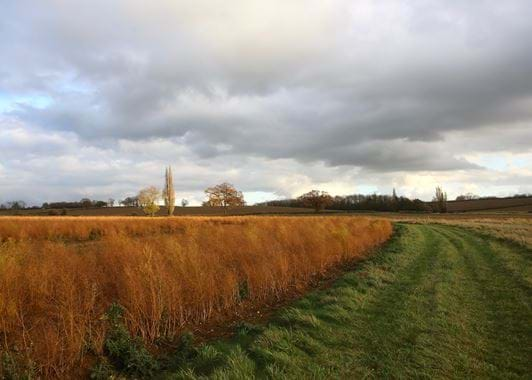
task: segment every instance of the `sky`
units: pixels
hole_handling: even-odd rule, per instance
[[[226,180],[243,191],[248,203],[290,197],[315,189],[338,195],[358,193],[392,193],[430,200],[437,184],[443,186],[451,199],[462,193],[503,196],[532,190],[532,0],[483,1],[445,0],[440,1],[246,0],[161,0],[148,2],[137,0],[52,1],[0,0],[0,203],[21,198],[30,204],[63,200],[125,198],[152,184],[162,188],[165,165],[172,165],[177,199],[185,198],[197,205],[204,199],[203,189]]]

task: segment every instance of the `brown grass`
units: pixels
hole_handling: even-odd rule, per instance
[[[473,229],[486,234],[513,241],[527,247],[532,248],[532,215],[528,214],[443,214],[393,214],[389,213],[385,216],[395,221],[400,221],[420,223],[437,223],[455,225]]]
[[[87,352],[101,353],[107,325],[101,318],[111,303],[118,302],[126,309],[125,319],[131,333],[140,336],[149,344],[161,337],[173,337],[187,327],[225,316],[233,316],[248,303],[259,303],[281,297],[292,289],[302,288],[329,269],[351,259],[362,257],[373,247],[387,240],[392,231],[391,223],[385,220],[362,217],[218,217],[158,218],[25,218],[8,217],[0,219],[0,328],[1,350],[13,352],[34,362],[40,374],[49,377],[61,377],[78,367],[87,367]],[[243,287],[248,289],[243,300],[241,291]]]

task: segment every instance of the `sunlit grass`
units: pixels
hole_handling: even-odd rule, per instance
[[[283,298],[284,293],[303,288],[332,267],[348,260],[364,257],[371,248],[387,240],[393,230],[389,221],[362,217],[280,217],[128,218],[0,218],[0,334],[2,351],[11,352],[35,364],[38,373],[48,376],[68,374],[72,369],[85,365],[87,357],[102,354],[108,324],[102,316],[114,301],[124,307],[124,321],[129,331],[149,345],[153,345],[162,339],[171,339],[188,327],[201,325],[213,318],[232,318],[247,305]]]

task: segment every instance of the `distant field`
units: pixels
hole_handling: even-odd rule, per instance
[[[187,215],[194,216],[196,215],[201,216],[234,215],[248,215],[271,214],[290,214],[313,213],[314,210],[307,208],[301,208],[266,206],[246,206],[242,207],[231,207],[225,211],[219,207],[176,207],[174,211],[174,216]],[[61,215],[66,210],[66,216],[145,216],[143,210],[137,207],[104,207],[102,208],[69,209],[36,209],[14,210],[0,210],[0,216],[10,216],[17,215],[24,216],[28,215],[37,216]],[[162,216],[168,215],[165,207],[162,207],[157,215]]]
[[[495,211],[506,212],[516,211],[523,212],[532,212],[532,198],[503,198],[499,199],[474,200],[456,201],[448,201],[447,206],[448,212],[468,212],[472,211],[476,212],[480,211],[484,211],[497,212]]]

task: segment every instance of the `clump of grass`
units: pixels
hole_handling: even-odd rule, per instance
[[[14,353],[6,352],[1,353],[0,368],[0,378],[7,380],[29,380],[35,377],[35,369],[30,361],[29,363],[28,360]]]
[[[247,335],[260,333],[263,329],[263,327],[258,325],[247,322],[241,322],[236,325],[235,330],[238,336],[247,336]]]
[[[123,321],[123,308],[117,304],[112,304],[106,315],[110,325],[105,343],[105,353],[118,372],[124,373],[131,376],[145,378],[152,377],[154,373],[158,368],[158,363],[144,346],[140,339],[131,337]]]

